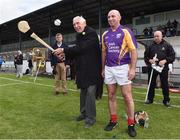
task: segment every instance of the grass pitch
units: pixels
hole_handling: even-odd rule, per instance
[[[33,83],[33,78],[29,76],[25,76],[21,79],[15,78],[15,74],[8,74],[0,73],[0,139],[128,139],[130,138],[127,133],[127,126],[125,116],[124,102],[120,93],[117,93],[118,99],[118,120],[119,124],[117,128],[110,132],[107,132],[103,130],[109,119],[107,97],[106,90],[104,90],[104,95],[102,99],[96,102],[97,106],[97,121],[95,125],[89,129],[84,128],[84,122],[76,122],[75,117],[79,115],[79,92],[76,88],[74,81],[68,81],[68,86],[69,90],[67,96],[60,95],[55,97],[53,94],[53,89],[54,81],[53,79],[38,77],[36,83]],[[168,108],[162,105],[162,95],[161,90],[156,90],[155,101],[152,105],[145,105],[144,102],[146,88],[137,88],[133,87],[133,94],[135,101],[135,110],[145,110],[149,115],[149,128],[142,128],[136,124],[137,135],[136,139],[176,139],[180,138],[179,127],[180,129],[180,94],[170,94],[172,107]]]

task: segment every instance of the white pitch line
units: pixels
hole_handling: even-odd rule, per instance
[[[144,103],[144,100],[134,99],[132,99],[136,102],[139,102]],[[180,106],[178,105],[171,105],[171,107],[180,108]],[[160,105],[162,105],[162,103],[154,102],[153,103],[153,104]],[[123,100],[123,97],[121,97],[117,96],[117,99],[119,99]],[[103,96],[109,96],[104,94],[103,94]],[[146,105],[145,103],[144,105]]]
[[[135,91],[133,92],[141,95],[145,95],[147,93],[143,92],[145,93],[141,92]],[[170,98],[171,98],[178,99],[176,98],[180,99],[180,96],[170,96]],[[155,96],[163,96],[163,93],[162,95],[160,94],[155,94]]]
[[[22,83],[9,83],[11,84],[6,84],[0,85],[0,87],[9,86],[21,84],[24,84]]]
[[[4,79],[8,80],[15,81],[23,83],[28,83],[38,85],[50,87],[54,87],[55,86],[43,84],[31,82],[19,80],[8,78],[4,77],[0,77],[0,79]],[[135,102],[139,102],[144,103],[144,100],[134,99]],[[178,105],[171,105],[171,107],[178,108],[180,108],[180,106]],[[79,90],[71,89],[67,89],[70,91],[76,92]],[[163,105],[162,104],[157,102],[153,102],[153,104],[159,105]],[[119,99],[123,100],[123,97],[121,97],[117,96],[117,99]],[[104,94],[103,94],[103,96],[108,96]]]
[[[25,81],[14,79],[4,77],[0,77],[0,79],[3,79],[17,82],[25,83],[37,85],[45,86],[50,87],[55,87],[52,85],[50,85],[37,83]],[[71,89],[67,89],[70,91],[77,92],[79,90]]]

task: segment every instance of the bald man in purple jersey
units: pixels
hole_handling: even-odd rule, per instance
[[[102,37],[102,74],[104,78],[104,81],[107,86],[108,94],[109,107],[110,117],[110,121],[107,125],[104,130],[109,131],[110,131],[117,126],[118,122],[117,121],[117,107],[116,92],[117,86],[120,86],[121,91],[125,102],[127,115],[128,117],[127,121],[128,125],[128,133],[131,137],[135,137],[136,135],[136,131],[134,127],[135,124],[134,119],[134,103],[132,95],[132,86],[131,81],[135,76],[136,65],[137,59],[137,43],[135,38],[131,30],[120,25],[121,16],[118,10],[111,10],[108,14],[108,22],[110,26],[110,28],[106,31],[104,33]]]

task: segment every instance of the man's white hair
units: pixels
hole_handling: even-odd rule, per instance
[[[73,18],[73,23],[76,21],[78,21],[82,23],[85,22],[86,24],[86,19],[82,16],[77,16]]]
[[[22,53],[19,49],[18,52],[19,54],[23,54]]]

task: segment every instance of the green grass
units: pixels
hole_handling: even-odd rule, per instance
[[[107,99],[107,96],[103,96],[103,99],[96,102],[97,106],[97,121],[95,125],[88,129],[84,129],[84,122],[76,122],[75,117],[79,115],[79,90],[76,91],[76,86],[73,81],[68,81],[68,89],[74,89],[75,91],[70,90],[67,96],[60,95],[55,97],[53,94],[53,87],[54,81],[51,79],[41,77],[37,79],[36,83],[33,83],[33,79],[29,76],[25,76],[21,79],[14,78],[16,75],[0,73],[0,139],[71,139],[110,139],[114,138],[119,139],[127,139],[131,138],[127,134],[127,126],[125,117],[124,102],[120,93],[118,91],[118,114],[119,126],[111,132],[106,132],[103,130],[109,119]],[[144,101],[146,90],[145,88],[133,88],[133,95],[135,99],[135,106],[136,110],[145,110],[149,115],[150,120],[148,128],[142,128],[136,124],[136,129],[138,134],[136,138],[139,139],[173,139],[180,138],[179,127],[180,129],[180,94],[171,94],[171,103],[178,106],[167,108],[162,105],[162,95],[161,90],[156,90],[155,103],[151,105],[144,105],[143,101]]]

